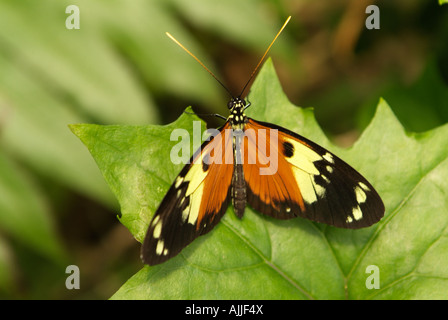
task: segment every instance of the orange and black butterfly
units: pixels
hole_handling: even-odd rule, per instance
[[[355,229],[369,226],[377,222],[383,217],[385,208],[380,197],[373,187],[364,177],[345,162],[327,150],[311,141],[293,132],[274,124],[257,121],[246,116],[244,112],[250,105],[241,96],[275,40],[289,21],[289,17],[268,48],[258,64],[240,95],[232,98],[228,104],[230,114],[225,123],[213,137],[203,143],[177,177],[162,201],[150,223],[143,243],[141,255],[144,262],[150,265],[160,264],[175,256],[196,238],[209,232],[220,220],[226,211],[231,200],[236,215],[242,219],[247,204],[261,213],[279,219],[304,218],[338,227]],[[216,78],[194,55],[168,34],[173,40],[197,60],[212,76]]]

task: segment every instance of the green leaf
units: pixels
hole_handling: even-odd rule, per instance
[[[335,153],[355,167],[373,184],[385,202],[386,210],[385,218],[372,227],[358,230],[340,229],[311,222],[300,218],[282,221],[263,216],[248,208],[240,221],[230,209],[213,231],[197,239],[177,256],[165,263],[154,267],[145,267],[125,283],[112,298],[117,299],[334,299],[447,298],[448,274],[448,245],[447,241],[448,211],[448,125],[420,134],[406,133],[383,99],[379,103],[375,117],[357,142],[350,149],[342,149],[334,145],[327,139],[318,125],[311,109],[301,109],[291,104],[283,93],[272,63],[268,60],[253,85],[250,96],[252,107],[247,110],[249,116],[259,120],[272,122],[304,135]],[[120,204],[122,213],[121,221],[140,242],[143,238],[148,224],[158,205],[183,165],[174,165],[168,160],[172,146],[179,142],[168,140],[173,128],[185,128],[191,136],[193,115],[183,114],[176,122],[167,126],[116,126],[74,125],[70,128],[87,146]],[[367,289],[371,274],[366,272],[371,265],[379,268],[379,289]]]

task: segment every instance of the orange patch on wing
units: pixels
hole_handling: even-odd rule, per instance
[[[212,141],[204,147],[201,153],[203,154],[202,159],[207,159],[206,155],[210,155],[209,162],[204,165],[208,166],[206,179],[202,182],[204,183],[201,203],[196,224],[198,230],[203,220],[208,215],[212,221],[220,210],[228,195],[228,191],[231,184],[233,173],[233,153],[232,136],[230,130],[231,126],[228,122],[222,129],[218,135],[214,137]]]
[[[277,134],[270,135],[272,129],[258,124],[250,119],[246,126],[244,148],[245,159],[243,164],[245,179],[249,187],[256,196],[265,204],[272,207],[277,211],[281,210],[279,204],[284,203],[293,203],[299,206],[303,213],[305,210],[305,205],[298,185],[296,181],[290,164],[286,161],[282,151],[282,137],[284,134],[277,130]]]

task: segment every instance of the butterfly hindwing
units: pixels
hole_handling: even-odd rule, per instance
[[[252,207],[261,212],[279,219],[289,219],[297,216],[343,228],[360,228],[369,226],[381,219],[384,213],[384,206],[379,196],[372,186],[363,176],[342,160],[327,150],[307,139],[284,128],[271,124],[248,119],[246,126],[246,133],[250,128],[251,134],[246,134],[247,138],[245,148],[248,162],[244,164],[245,179],[247,184],[248,202]],[[260,174],[260,169],[268,169],[269,161],[273,159],[273,154],[277,155],[278,168],[272,168],[270,174]],[[272,139],[269,129],[276,129],[277,135]],[[264,143],[265,149],[259,150]]]
[[[141,256],[144,262],[150,265],[159,264],[175,256],[186,246],[199,236],[209,232],[220,220],[227,208],[230,200],[230,189],[233,172],[232,140],[226,135],[226,131],[229,127],[227,122],[219,131],[219,133],[208,141],[204,142],[201,147],[193,156],[177,177],[162,201],[150,222],[142,248]]]

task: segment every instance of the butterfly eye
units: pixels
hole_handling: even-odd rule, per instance
[[[233,99],[228,102],[227,106],[229,110],[233,108],[235,104],[235,102]]]

